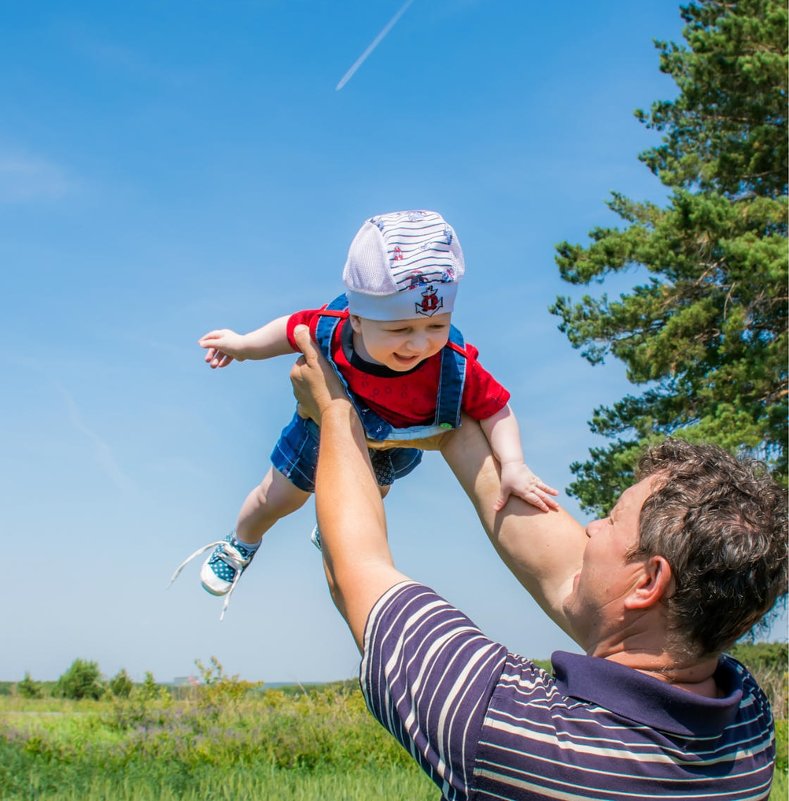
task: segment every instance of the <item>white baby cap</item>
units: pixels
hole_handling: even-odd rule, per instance
[[[452,226],[436,211],[412,210],[377,215],[364,222],[350,246],[343,274],[350,313],[374,320],[391,320],[410,319],[453,311],[458,283],[465,271],[462,249]]]

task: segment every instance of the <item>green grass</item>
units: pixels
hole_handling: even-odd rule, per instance
[[[251,684],[224,677],[219,665],[204,672],[208,682],[198,688],[181,688],[176,696],[155,684],[137,686],[129,698],[74,701],[48,696],[30,699],[0,694],[0,795],[4,801],[177,801],[360,801],[374,798],[383,801],[436,801],[440,793],[404,751],[369,714],[355,682],[263,692]],[[789,796],[786,705],[786,670],[778,658],[775,664],[760,665],[756,675],[770,695],[776,716],[777,764],[770,801],[785,801]]]
[[[75,702],[62,699],[4,697],[0,699],[0,785],[3,801],[136,801],[207,801],[227,799],[301,801],[358,801],[369,799],[435,800],[440,794],[405,752],[368,714],[358,688],[346,685],[326,686],[293,693],[270,691],[262,694],[228,680],[200,687],[183,699],[174,700],[164,691],[135,691],[130,698]]]
[[[16,759],[15,768],[26,768],[14,786],[5,788],[2,797],[6,801],[239,801],[361,801],[380,799],[388,801],[436,801],[439,791],[416,766],[348,770],[326,769],[280,769],[264,765],[222,767],[206,766],[190,769],[179,763],[157,763],[153,760],[131,762],[122,769],[110,772],[80,768],[43,770],[41,764],[32,764]],[[0,753],[0,759],[8,755]]]
[[[789,779],[786,770],[776,770],[769,798],[769,801],[785,801],[789,796]]]

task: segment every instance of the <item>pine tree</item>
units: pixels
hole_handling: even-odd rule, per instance
[[[675,79],[679,92],[675,100],[654,102],[650,111],[635,114],[648,127],[662,133],[662,144],[638,156],[671,192],[665,206],[634,201],[614,192],[608,205],[625,223],[624,227],[592,229],[588,246],[560,243],[556,259],[563,279],[578,286],[603,281],[606,275],[639,266],[646,277],[636,288],[615,298],[584,296],[578,303],[560,296],[550,310],[561,319],[560,328],[591,364],[599,364],[610,354],[625,362],[628,379],[644,390],[593,412],[590,429],[613,441],[606,447],[590,449],[590,460],[570,467],[577,478],[568,489],[586,509],[604,513],[633,478],[636,460],[645,447],[669,435],[716,443],[734,452],[763,459],[774,474],[785,481],[787,470],[787,10],[783,0],[699,0],[681,8],[686,46],[659,41],[660,69]]]

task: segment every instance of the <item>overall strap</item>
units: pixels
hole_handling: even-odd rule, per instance
[[[331,345],[334,333],[340,321],[348,318],[348,304],[346,296],[342,293],[319,311],[314,333],[315,340],[324,356],[334,364],[331,354]]]
[[[460,331],[451,324],[449,340],[442,351],[440,377],[436,402],[436,413],[434,424],[442,429],[452,429],[460,426],[463,390],[465,383],[467,361],[464,340]]]
[[[362,405],[349,388],[347,381],[338,369],[332,355],[332,342],[336,329],[340,322],[348,317],[348,305],[347,298],[343,293],[319,311],[314,333],[316,343],[335,371],[361,419],[367,437],[375,441],[400,440],[405,443],[410,439],[425,438],[460,426],[462,398],[466,372],[466,354],[463,336],[457,328],[450,326],[450,335],[447,344],[441,351],[441,363],[439,383],[436,396],[436,414],[432,425],[397,429],[368,407]]]
[[[322,353],[330,363],[341,382],[346,393],[353,404],[359,416],[368,438],[379,441],[386,440],[392,432],[393,426],[366,406],[361,405],[358,398],[351,392],[346,379],[339,370],[332,355],[332,341],[337,327],[341,321],[348,318],[348,303],[346,295],[342,294],[336,298],[319,311],[314,334],[315,340]]]

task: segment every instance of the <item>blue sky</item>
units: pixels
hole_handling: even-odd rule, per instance
[[[137,679],[149,670],[162,682],[194,671],[194,660],[216,655],[230,673],[262,681],[320,681],[353,676],[359,663],[351,638],[329,600],[318,555],[308,541],[314,513],[311,504],[273,529],[220,625],[220,602],[199,589],[196,563],[166,592],[168,575],[187,553],[230,530],[243,497],[267,470],[270,449],[292,412],[288,358],[209,371],[195,340],[215,326],[249,330],[278,315],[325,302],[339,291],[342,264],[351,238],[366,216],[403,208],[439,209],[458,231],[468,266],[454,317],[487,366],[512,392],[530,465],[562,489],[572,480],[568,465],[596,443],[585,423],[594,407],[620,398],[628,389],[620,364],[591,368],[573,351],[546,309],[563,287],[553,260],[557,241],[582,241],[593,226],[613,222],[604,202],[611,191],[660,200],[661,187],[636,158],[657,139],[631,113],[673,93],[673,83],[659,72],[652,39],[680,39],[679,8],[667,0],[564,2],[559,10],[530,0],[415,0],[339,92],[335,86],[400,8],[402,0],[277,0],[41,3],[4,5],[0,13],[0,259],[4,288],[0,304],[7,341],[2,412],[0,528],[6,567],[0,591],[5,617],[0,679],[54,679],[77,657],[96,660],[107,676],[124,667]],[[524,655],[541,658],[571,644],[536,608],[492,553],[469,505],[438,455],[430,454],[418,472],[396,486],[387,501],[390,538],[399,568],[443,593],[493,636]]]

